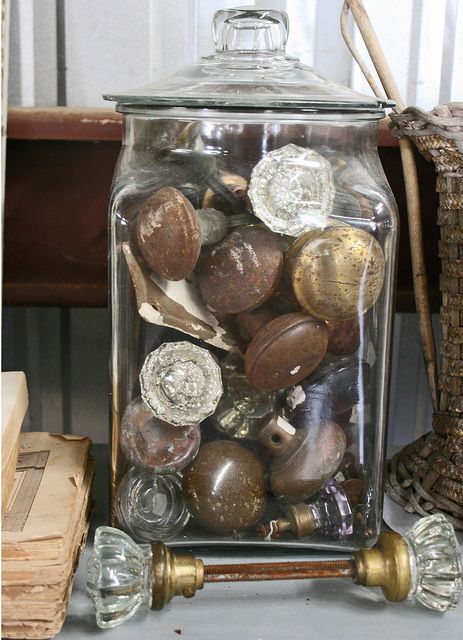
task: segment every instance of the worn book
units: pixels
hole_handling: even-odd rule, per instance
[[[90,440],[86,438],[40,432],[21,434],[19,455],[12,488],[2,526],[2,638],[51,638],[59,632],[65,617],[74,574],[81,550],[86,541],[90,515],[90,493],[95,464],[90,455]]]
[[[3,515],[9,498],[14,477],[19,451],[19,436],[21,428],[28,406],[28,394],[25,374],[22,372],[2,372],[2,486],[2,515]]]

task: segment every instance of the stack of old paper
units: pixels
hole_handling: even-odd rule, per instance
[[[90,440],[86,438],[40,433],[21,433],[20,451],[13,486],[2,526],[2,638],[51,638],[59,632],[64,621],[73,577],[80,551],[86,539],[89,520],[89,498],[95,463],[89,456]]]
[[[2,514],[4,513],[8,500],[13,482],[19,450],[19,436],[21,427],[28,405],[28,394],[25,373],[16,371],[14,372],[2,372],[2,451],[1,455],[2,461]]]

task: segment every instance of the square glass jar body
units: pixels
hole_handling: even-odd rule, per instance
[[[215,544],[285,545],[348,550],[374,544],[380,527],[382,504],[382,474],[387,407],[392,307],[398,222],[395,203],[377,153],[377,118],[365,113],[332,113],[150,107],[124,107],[124,140],[114,179],[110,210],[111,316],[112,497],[114,521],[138,541],[165,539],[172,545]]]

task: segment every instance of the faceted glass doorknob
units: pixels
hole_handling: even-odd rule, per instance
[[[316,531],[339,540],[353,534],[353,512],[347,496],[342,486],[335,479],[330,479],[322,486],[317,500],[312,503],[300,503],[286,506],[286,517],[271,521],[267,524],[261,524],[258,528],[259,533],[266,540],[279,537],[281,533],[288,532],[300,539],[310,535]]]
[[[140,373],[141,397],[156,417],[170,424],[181,426],[196,424],[213,414],[222,395],[223,389],[220,367],[213,355],[205,349],[186,341],[165,343],[147,355]]]
[[[263,221],[274,232],[297,237],[311,229],[325,226],[332,209],[335,190],[330,162],[313,149],[300,147],[291,143],[268,153],[253,169],[248,193],[255,215]]]
[[[459,600],[463,593],[463,566],[459,543],[452,526],[443,514],[437,514],[420,520],[405,534],[404,538],[408,546],[410,559],[411,587],[408,598],[416,600],[428,608],[443,612],[456,607]]]
[[[109,527],[99,527],[95,534],[93,552],[87,566],[87,582],[86,587],[87,595],[95,607],[97,624],[101,628],[111,628],[121,624],[133,616],[140,606],[149,600],[152,586],[151,557],[151,548],[147,546],[142,547],[136,544],[128,535],[117,529]]]
[[[87,594],[96,609],[97,624],[102,628],[115,627],[131,617],[143,603],[160,610],[177,595],[192,597],[208,582],[222,582],[254,580],[285,580],[285,570],[291,568],[295,579],[316,577],[321,564],[328,572],[333,561],[286,562],[255,565],[206,565],[193,555],[173,554],[162,542],[140,547],[125,533],[109,527],[99,527],[95,534],[94,549],[87,568]],[[335,571],[332,577],[353,577],[355,583],[368,587],[381,587],[387,600],[397,602],[410,598],[431,609],[442,612],[455,608],[463,592],[462,563],[459,546],[453,528],[441,513],[421,520],[403,537],[394,531],[382,532],[375,547],[359,549],[347,563],[347,567]],[[312,567],[318,569],[314,576],[307,571]],[[265,571],[254,573],[256,566]]]

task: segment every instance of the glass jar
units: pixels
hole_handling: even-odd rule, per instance
[[[138,540],[165,539],[174,544],[273,544],[350,549],[375,543],[381,520],[383,451],[387,408],[393,285],[398,220],[394,201],[377,154],[377,126],[389,103],[356,93],[329,80],[284,53],[289,21],[281,10],[234,10],[217,11],[212,27],[217,52],[157,85],[107,98],[116,101],[124,120],[123,145],[114,178],[110,210],[111,250],[111,312],[112,488],[120,525]]]

